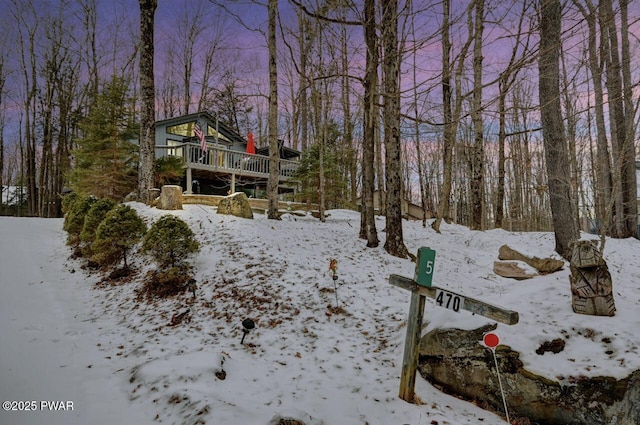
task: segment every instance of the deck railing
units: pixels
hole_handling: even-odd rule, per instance
[[[205,170],[256,177],[268,178],[269,174],[269,157],[226,149],[219,146],[209,145],[205,153],[198,144],[186,143],[180,145],[168,146],[156,146],[156,156],[177,156],[183,158],[185,162],[185,166],[189,168]],[[279,161],[279,172],[280,180],[289,180],[293,175],[297,169],[299,162],[281,159]]]

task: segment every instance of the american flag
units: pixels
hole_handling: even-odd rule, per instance
[[[207,150],[207,146],[204,133],[203,132],[200,126],[196,123],[194,129],[194,133],[196,137],[200,140],[201,145],[201,149],[206,152]]]

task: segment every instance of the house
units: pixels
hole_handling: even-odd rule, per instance
[[[156,122],[155,142],[156,158],[167,156],[175,156],[183,158],[186,175],[181,184],[185,192],[189,194],[193,193],[217,195],[225,195],[230,192],[244,191],[253,196],[266,189],[269,173],[269,147],[255,147],[252,134],[246,139],[237,133],[227,125],[208,112],[199,112]],[[280,141],[279,182],[279,193],[293,192],[296,188],[296,184],[292,177],[297,168],[301,152],[284,146]],[[204,134],[203,142],[195,135],[196,123]]]

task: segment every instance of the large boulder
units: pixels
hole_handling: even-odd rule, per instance
[[[237,192],[228,196],[227,196],[220,200],[218,207],[218,213],[221,214],[233,215],[239,217],[253,219],[253,213],[248,198],[244,192]]]
[[[501,344],[496,351],[502,382],[507,398],[509,412],[512,417],[528,418],[531,422],[541,425],[640,425],[640,370],[634,372],[628,377],[620,380],[610,377],[581,377],[573,382],[563,383],[543,377],[525,369],[518,353]],[[496,325],[488,325],[471,331],[455,329],[437,329],[425,335],[420,343],[419,372],[424,378],[445,392],[470,401],[494,411],[504,411],[493,355],[490,350],[480,344],[485,333],[494,329]]]

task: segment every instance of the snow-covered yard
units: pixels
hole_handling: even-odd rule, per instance
[[[382,249],[384,220],[377,221],[381,247],[369,250],[358,237],[359,215],[352,211],[332,210],[326,224],[310,217],[284,216],[282,221],[271,221],[261,215],[250,221],[218,214],[210,206],[184,205],[184,210],[171,212],[187,222],[203,246],[193,262],[198,289],[195,301],[190,294],[152,303],[136,295],[145,272],[153,265],[142,256],[134,263],[140,274],[130,282],[99,284],[103,276],[81,270],[82,262],[70,259],[61,219],[0,218],[1,251],[0,260],[0,399],[36,403],[36,411],[0,411],[0,424],[228,424],[265,425],[279,417],[296,417],[309,425],[328,424],[355,425],[505,424],[502,417],[439,392],[419,377],[415,390],[423,405],[409,404],[397,398],[410,294],[387,283],[390,273],[413,277],[414,263],[389,256]],[[436,249],[434,285],[519,312],[520,320],[516,326],[498,325],[501,342],[521,352],[526,367],[551,379],[603,375],[622,377],[639,368],[640,240],[608,240],[604,254],[613,278],[617,314],[614,318],[582,316],[572,313],[568,267],[553,274],[522,281],[505,279],[492,273],[499,246],[506,244],[528,255],[553,256],[553,235],[548,233],[472,232],[462,226],[444,225],[440,235],[416,222],[404,222],[405,243],[414,254],[421,245]],[[458,313],[436,306],[428,299],[425,315],[426,331],[438,327],[477,328],[491,320],[463,311]],[[564,337],[567,346],[562,353],[538,355],[534,352],[544,341]],[[167,212],[132,203],[148,223]],[[258,324],[241,345],[242,319],[251,318]],[[39,404],[43,401],[72,401],[74,410],[49,411],[56,406]],[[192,321],[169,327],[172,315],[189,310]],[[338,260],[337,294],[328,269],[331,258]],[[222,369],[227,374],[224,380],[215,375]]]

